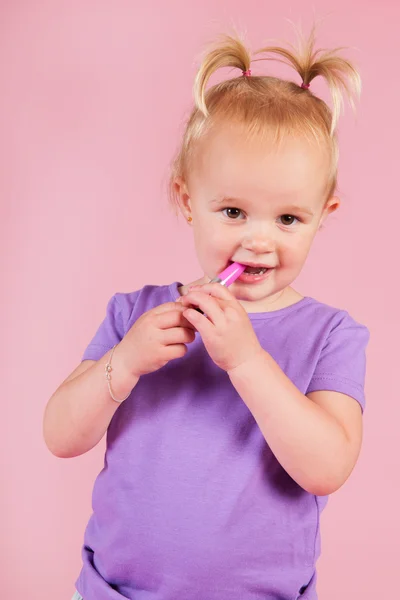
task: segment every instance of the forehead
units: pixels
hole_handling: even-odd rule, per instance
[[[206,136],[198,142],[192,172],[197,175],[203,186],[207,186],[215,192],[238,197],[261,193],[266,197],[287,199],[292,198],[299,198],[306,194],[308,198],[314,196],[320,198],[327,186],[329,169],[329,156],[326,146],[316,140],[308,140],[304,136],[284,135],[278,141],[273,134],[261,136],[249,136],[243,126],[230,124],[216,126],[210,130]]]

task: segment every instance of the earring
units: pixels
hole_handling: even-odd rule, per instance
[[[191,218],[193,217],[189,216],[188,215],[187,220],[190,224],[191,223],[193,219]]]

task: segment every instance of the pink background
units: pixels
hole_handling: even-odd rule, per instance
[[[364,92],[356,120],[348,109],[340,125],[341,152],[340,187],[343,206],[319,235],[297,287],[299,291],[345,309],[371,329],[365,422],[365,440],[361,457],[351,479],[331,499],[322,519],[323,553],[318,566],[320,600],[372,600],[397,597],[400,526],[398,513],[399,471],[398,425],[400,410],[394,385],[398,370],[396,354],[399,331],[396,291],[400,213],[398,199],[399,80],[398,73],[400,6],[394,0],[317,2],[313,0],[269,2],[262,0],[175,0],[152,2],[90,0],[3,0],[0,7],[0,94],[2,294],[2,385],[3,407],[1,491],[1,597],[16,600],[69,600],[81,565],[80,553],[85,525],[90,515],[92,483],[102,466],[104,443],[86,455],[70,460],[57,459],[46,450],[41,431],[44,406],[55,389],[76,365],[105,313],[106,301],[117,291],[132,291],[147,283],[168,283],[174,280],[188,281],[200,275],[188,227],[168,209],[165,188],[169,164],[176,147],[183,117],[190,106],[196,59],[205,41],[232,24],[245,31],[254,49],[270,38],[294,38],[285,17],[309,26],[314,15],[326,18],[320,27],[320,42],[325,46],[350,45],[363,73]],[[256,71],[278,73],[275,66],[258,64]],[[312,90],[325,95],[324,85],[316,81]]]

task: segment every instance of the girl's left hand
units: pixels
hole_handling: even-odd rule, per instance
[[[190,288],[188,293],[177,300],[184,306],[188,306],[183,315],[198,331],[211,358],[218,366],[228,372],[258,354],[262,349],[246,312],[240,303],[227,288],[219,283],[210,283]],[[190,306],[198,307],[206,314],[203,315]]]

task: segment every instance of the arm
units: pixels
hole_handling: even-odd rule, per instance
[[[111,398],[109,392],[105,376],[105,365],[111,354],[110,350],[98,361],[83,361],[59,387],[51,397],[45,409],[43,424],[43,433],[45,442],[50,451],[56,456],[62,458],[67,458],[80,455],[90,450],[102,439],[115,412],[120,405]],[[112,391],[117,398],[124,398],[136,385],[138,378],[133,376],[123,365],[118,356],[118,345],[111,360],[116,374],[112,381]]]
[[[261,346],[245,310],[229,290],[217,283],[192,287],[180,301],[187,308],[184,315],[200,333],[204,344],[210,356],[216,364],[227,372],[233,385],[253,415],[266,441],[279,462],[289,475],[308,492],[317,495],[327,495],[337,490],[349,476],[359,455],[362,438],[362,413],[360,404],[352,397],[346,395],[348,385],[344,386],[341,393],[334,391],[319,391],[323,374],[335,372],[339,380],[354,382],[355,398],[361,397],[365,368],[365,347],[369,337],[368,330],[358,324],[346,314],[340,314],[325,343],[323,353],[318,360],[318,368],[314,373],[314,387],[307,396],[301,393],[273,359]],[[200,314],[191,307],[199,307],[204,314]],[[333,386],[328,381],[322,385]]]
[[[100,441],[107,429],[113,416],[120,404],[111,398],[105,375],[105,366],[111,356],[111,350],[97,361],[84,361],[59,387],[50,399],[44,413],[43,431],[45,442],[51,452],[60,457],[73,457],[84,453],[92,448]],[[142,375],[158,370],[170,361],[183,356],[187,350],[187,344],[195,340],[195,332],[183,316],[183,308],[171,301],[153,308],[140,316],[124,336],[124,327],[120,324],[119,335],[124,338],[116,345],[112,360],[113,373],[111,383],[113,394],[117,399],[123,399],[133,390]],[[111,345],[117,338],[113,309],[116,305],[113,300],[109,305],[108,316],[100,327],[95,338],[101,349],[106,344]]]
[[[269,354],[263,350],[247,361],[227,372],[231,382],[253,415],[262,433],[275,456],[282,466],[295,481],[308,492],[317,495],[327,495],[339,489],[349,476],[355,465],[360,451],[362,436],[362,415],[360,406],[353,398],[341,393],[329,391],[321,391],[313,392],[306,396],[300,392]]]

